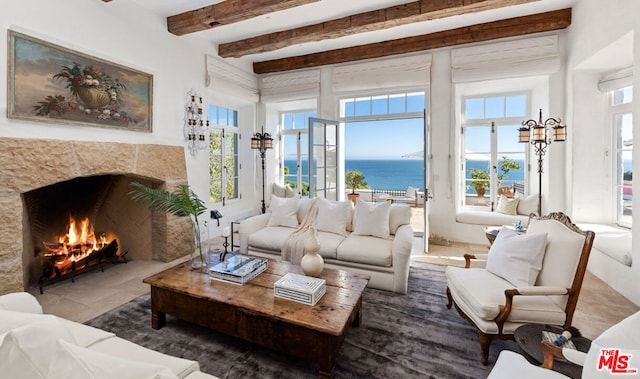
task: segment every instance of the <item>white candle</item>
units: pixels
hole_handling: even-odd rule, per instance
[[[230,235],[230,228],[231,227],[227,226],[223,228],[222,233],[223,237],[229,237]]]

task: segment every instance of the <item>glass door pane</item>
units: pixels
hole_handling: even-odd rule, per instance
[[[332,200],[337,200],[339,191],[338,186],[338,125],[338,121],[327,120],[309,117],[309,125],[311,130],[310,134],[312,137],[309,141],[309,179],[310,197],[323,197]]]

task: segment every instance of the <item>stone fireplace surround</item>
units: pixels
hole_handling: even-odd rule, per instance
[[[29,280],[28,266],[30,257],[33,253],[28,216],[23,199],[25,193],[42,187],[76,178],[103,175],[113,175],[137,180],[161,189],[173,190],[177,185],[187,184],[186,164],[183,147],[179,146],[101,142],[92,142],[32,139],[0,138],[0,238],[0,294],[28,290]],[[151,230],[148,256],[156,260],[167,262],[187,254],[194,248],[190,220],[148,210],[146,219],[139,222],[149,225]]]

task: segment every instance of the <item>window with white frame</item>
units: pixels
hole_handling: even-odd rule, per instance
[[[627,86],[622,88],[616,89],[610,92],[611,100],[611,113],[613,117],[613,137],[615,156],[615,165],[613,175],[615,179],[614,188],[617,217],[617,223],[621,226],[628,227],[632,227],[632,210],[633,188],[632,182],[633,170],[632,162],[633,138],[632,92],[632,86]]]
[[[302,196],[309,196],[308,151],[308,146],[309,142],[308,137],[309,127],[308,123],[310,117],[316,117],[316,112],[312,110],[302,110],[291,112],[284,112],[280,114],[281,131],[282,139],[282,162],[284,183],[290,185],[296,192]]]
[[[209,166],[210,170],[209,178],[210,182],[210,203],[218,203],[222,202],[223,206],[227,201],[239,198],[239,188],[238,184],[239,172],[238,147],[238,111],[231,109],[214,105],[209,105],[209,119],[211,127],[210,136],[210,162]]]
[[[487,208],[493,209],[497,204],[499,194],[509,197],[514,196],[514,186],[519,183],[526,189],[526,145],[518,143],[518,133],[522,120],[526,119],[530,112],[530,95],[526,92],[521,93],[489,94],[462,98],[462,169],[465,174],[461,175],[462,201],[464,206]]]

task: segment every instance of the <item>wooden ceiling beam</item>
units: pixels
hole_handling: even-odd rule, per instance
[[[220,44],[218,48],[218,56],[225,58],[237,58],[247,55],[273,51],[290,46],[310,42],[337,38],[354,34],[390,28],[401,25],[482,11],[531,2],[539,0],[420,0],[409,3],[357,14],[320,23],[263,35],[236,41]]]
[[[257,74],[286,71],[381,57],[396,55],[458,45],[557,30],[567,28],[571,23],[571,8],[554,11],[468,26],[434,33],[351,47],[304,55],[253,63],[253,70]]]
[[[319,1],[320,0],[226,0],[219,3],[167,17],[167,27],[169,32],[176,35],[181,35],[210,29],[222,25],[231,24],[266,14]]]

